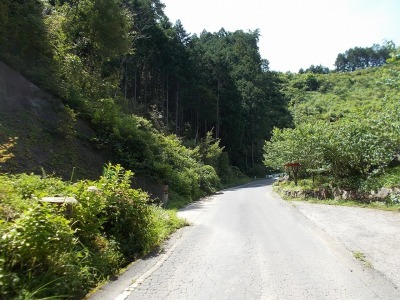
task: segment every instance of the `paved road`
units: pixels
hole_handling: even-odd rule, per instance
[[[400,293],[392,283],[374,269],[366,267],[339,243],[317,227],[294,207],[275,196],[270,185],[271,181],[263,181],[224,191],[218,195],[192,205],[180,213],[194,225],[180,230],[169,242],[160,255],[139,261],[115,282],[104,287],[92,300],[105,299],[244,299],[400,299]]]
[[[400,214],[395,212],[356,207],[335,206],[309,203],[308,202],[291,202],[303,214],[320,228],[336,239],[346,247],[350,252],[360,252],[365,256],[365,260],[372,265],[372,267],[383,274],[400,289],[400,257],[399,253],[400,245]]]

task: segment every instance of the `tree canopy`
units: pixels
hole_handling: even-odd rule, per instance
[[[363,180],[389,166],[398,153],[400,146],[400,123],[398,107],[399,91],[399,66],[395,60],[385,66],[352,72],[323,74],[292,74],[286,75],[286,84],[283,92],[291,99],[290,108],[294,121],[294,128],[274,129],[272,138],[264,144],[264,163],[269,167],[276,169],[283,169],[285,164],[296,161],[302,165],[302,171],[305,176],[310,175],[320,174],[334,178],[336,182],[354,177]]]
[[[213,33],[205,31],[198,36],[187,33],[181,21],[172,24],[164,13],[164,5],[158,0],[92,0],[72,1],[68,0],[18,1],[4,0],[0,8],[2,26],[0,30],[0,57],[8,63],[26,74],[38,84],[60,97],[80,117],[91,123],[95,128],[98,147],[105,147],[116,153],[115,157],[127,167],[143,173],[159,172],[161,178],[168,174],[152,164],[155,149],[148,147],[135,127],[139,122],[132,115],[150,120],[152,128],[165,135],[173,134],[181,138],[183,143],[193,148],[207,138],[210,131],[224,150],[224,158],[229,157],[228,161],[245,172],[263,174],[262,149],[264,140],[269,138],[273,126],[284,127],[291,124],[291,117],[287,108],[287,99],[281,91],[283,82],[278,73],[269,71],[267,60],[261,58],[258,47],[259,30],[227,32],[223,29]]]
[[[394,43],[389,41],[383,44],[384,45],[375,44],[371,47],[361,48],[363,47],[357,47],[346,50],[345,53],[340,53],[337,57],[335,62],[336,70],[342,72],[348,72],[370,67],[375,67],[384,65],[389,57],[391,52],[395,49]]]

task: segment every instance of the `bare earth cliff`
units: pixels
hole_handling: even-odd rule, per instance
[[[10,137],[18,137],[17,144],[11,151],[16,156],[0,167],[2,172],[48,173],[53,173],[69,180],[75,167],[74,178],[96,178],[101,174],[102,168],[107,158],[94,148],[90,141],[94,136],[93,130],[75,115],[69,108],[65,107],[60,100],[45,92],[26,79],[22,75],[0,61],[0,143],[5,141]]]

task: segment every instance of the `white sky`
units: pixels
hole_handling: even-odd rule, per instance
[[[173,24],[179,18],[188,33],[195,33],[199,35],[204,29],[210,32],[215,32],[223,27],[227,31],[260,29],[261,35],[259,45],[261,56],[269,60],[271,70],[296,72],[301,68],[307,69],[312,64],[317,65],[321,64],[332,69],[337,55],[349,49],[357,46],[364,47],[371,46],[375,43],[381,44],[385,40],[391,40],[400,47],[400,0],[160,0],[166,5],[165,12]]]

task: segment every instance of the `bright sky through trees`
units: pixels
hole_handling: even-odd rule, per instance
[[[312,64],[317,65],[321,64],[332,69],[337,55],[349,49],[357,46],[364,47],[371,46],[375,43],[381,44],[386,40],[392,40],[398,47],[400,43],[400,0],[394,0],[231,0],[161,0],[166,5],[165,12],[173,23],[179,18],[187,32],[199,34],[204,29],[211,32],[217,31],[223,26],[227,31],[260,29],[261,38],[259,44],[262,57],[268,59],[272,70],[297,72],[301,68],[307,68]]]

